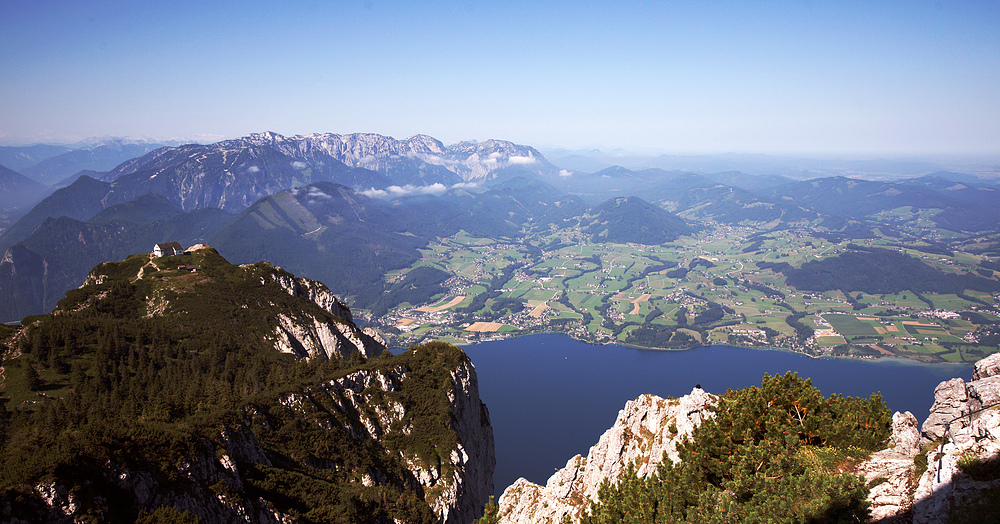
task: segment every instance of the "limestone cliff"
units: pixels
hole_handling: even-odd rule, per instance
[[[909,412],[902,413],[896,412],[893,416],[892,436],[886,449],[873,453],[871,457],[856,467],[856,473],[863,476],[871,486],[869,496],[872,520],[892,519],[899,515],[907,516],[912,506],[913,493],[916,487],[916,480],[913,474],[915,457],[920,453],[920,436],[917,418]]]
[[[1000,370],[1000,354],[995,354],[976,363],[972,382],[965,383],[960,377],[942,383],[935,389],[935,401],[929,417],[922,426],[922,444],[931,448],[927,455],[927,471],[920,477],[914,497],[913,523],[930,523],[947,522],[953,513],[967,511],[974,506],[986,490],[1000,488],[1000,481],[996,474],[1000,453]],[[977,474],[975,466],[986,464],[993,474]],[[941,444],[944,436],[947,443]]]
[[[678,442],[711,414],[709,408],[715,404],[716,397],[696,387],[691,393],[678,399],[666,399],[652,395],[643,395],[633,401],[629,401],[619,413],[614,425],[602,435],[597,444],[590,449],[586,458],[578,455],[570,459],[565,467],[552,475],[544,487],[521,478],[505,490],[499,501],[501,522],[510,524],[559,523],[566,514],[576,518],[597,496],[599,485],[604,478],[617,479],[629,463],[637,462],[639,476],[646,476],[654,472],[664,453],[672,460],[678,460],[676,448]]]
[[[291,296],[305,298],[333,316],[311,314],[304,312],[297,315],[277,314],[278,325],[275,329],[276,348],[283,352],[292,353],[301,358],[347,358],[356,351],[366,357],[376,356],[385,350],[384,342],[376,332],[361,330],[354,325],[350,309],[322,283],[304,278],[297,278],[275,267],[274,272],[261,277],[261,283],[275,282]]]

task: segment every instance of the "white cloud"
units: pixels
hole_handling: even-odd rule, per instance
[[[362,191],[359,193],[365,196],[371,198],[385,198],[389,195],[387,191],[379,189],[371,188],[370,189]]]
[[[531,156],[511,156],[508,161],[512,164],[531,164],[536,162],[535,158]]]
[[[309,165],[304,162],[298,161],[294,161],[290,164],[294,169],[301,170],[305,169],[305,168]]]
[[[251,166],[248,168],[248,172],[252,173],[256,173],[260,171],[260,169],[258,166],[254,165],[255,166]]]
[[[416,186],[408,184],[404,186],[393,185],[383,189],[378,189],[372,188],[359,193],[370,198],[389,199],[421,194],[440,195],[450,189],[462,188],[467,189],[479,187],[478,183],[458,183],[449,187],[439,183],[435,183],[427,186]]]
[[[562,177],[568,177],[574,174],[570,171],[565,169],[563,169],[559,171],[559,176]]]

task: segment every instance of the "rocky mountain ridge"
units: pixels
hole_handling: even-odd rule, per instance
[[[286,137],[270,131],[207,145],[192,144],[176,147],[165,147],[122,163],[109,172],[102,180],[112,183],[107,204],[124,202],[140,194],[151,192],[162,194],[187,210],[205,207],[217,207],[231,211],[240,211],[259,199],[286,189],[321,181],[338,183],[359,190],[409,185],[418,186],[441,184],[448,186],[462,182],[478,182],[496,178],[504,170],[528,170],[533,173],[547,173],[556,171],[537,150],[505,141],[491,140],[479,143],[465,142],[446,147],[434,138],[424,135],[417,135],[404,140],[368,133],[341,135],[328,133]]]
[[[540,152],[529,146],[518,145],[508,141],[490,139],[483,142],[466,141],[446,146],[435,138],[425,135],[416,135],[402,140],[371,133],[360,133],[345,135],[327,133],[302,135],[287,138],[273,133],[262,133],[248,136],[248,140],[272,144],[290,156],[308,158],[311,153],[318,150],[352,167],[360,167],[381,172],[393,172],[396,163],[409,159],[444,168],[454,173],[467,182],[491,178],[495,171],[514,165],[527,165],[538,164],[549,170],[553,169]]]

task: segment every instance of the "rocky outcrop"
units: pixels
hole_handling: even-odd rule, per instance
[[[261,277],[261,284],[276,283],[291,296],[304,298],[314,303],[335,318],[319,317],[306,314],[295,316],[282,314],[277,316],[279,326],[275,327],[276,348],[283,352],[294,354],[301,358],[346,358],[357,351],[366,357],[377,356],[387,349],[381,337],[372,329],[360,330],[355,325],[349,308],[321,282],[296,277],[276,267],[273,272]]]
[[[892,434],[887,449],[876,452],[868,459],[857,466],[856,473],[863,476],[869,482],[872,521],[880,521],[904,514],[910,509],[916,484],[913,474],[914,458],[920,453],[920,434],[916,417],[909,412],[901,413],[897,412],[893,415]]]
[[[414,453],[404,450],[387,449],[387,453],[398,453],[415,482],[423,487],[426,501],[444,524],[470,523],[482,514],[482,509],[493,492],[493,474],[495,467],[494,442],[488,411],[479,396],[478,379],[471,361],[466,358],[451,372],[452,386],[446,394],[451,410],[450,427],[458,438],[455,447],[442,453],[447,459],[440,462],[428,463]],[[387,435],[397,431],[409,436],[413,430],[413,420],[403,403],[386,394],[402,389],[410,371],[402,366],[389,370],[360,370],[305,393],[289,395],[281,403],[288,409],[298,411],[304,416],[316,409],[316,395],[328,396],[339,413],[353,414],[346,428],[352,437],[362,440],[384,441]],[[372,470],[366,473],[360,482],[368,486],[386,483],[387,472]]]
[[[993,464],[996,471],[1000,457],[1000,354],[995,354],[976,363],[973,380],[968,383],[959,378],[941,383],[935,391],[935,401],[930,415],[922,427],[922,442],[926,448],[938,443],[927,454],[927,471],[920,477],[914,497],[913,523],[931,523],[946,522],[955,511],[963,511],[978,500],[984,490],[1000,486],[995,474],[982,476],[973,474],[976,465]]]
[[[85,514],[90,521],[97,514],[99,522],[113,522],[126,518],[121,509],[122,497],[132,498],[137,506],[145,508],[170,507],[196,516],[207,524],[245,523],[276,524],[290,521],[289,517],[274,509],[272,505],[263,499],[249,496],[238,463],[271,465],[255,435],[246,428],[223,430],[216,442],[204,441],[199,452],[171,463],[172,474],[168,477],[131,465],[107,463],[105,477],[93,477],[71,486],[55,481],[38,483],[34,488],[42,507],[34,507],[30,512],[21,507],[16,510],[0,507],[0,518],[5,522],[47,522],[57,524],[82,522]]]
[[[666,399],[652,395],[643,395],[633,401],[629,401],[619,413],[615,423],[590,450],[586,458],[578,455],[570,459],[565,467],[554,474],[543,487],[521,478],[505,490],[499,501],[501,523],[522,524],[545,522],[560,522],[566,514],[575,519],[596,497],[602,479],[618,479],[628,464],[636,463],[640,477],[654,473],[664,453],[673,461],[678,460],[676,445],[707,417],[711,416],[710,408],[715,405],[717,397],[696,387],[691,393],[678,399]]]
[[[353,322],[352,314],[348,306],[332,293],[326,285],[321,282],[304,278],[295,277],[286,272],[277,270],[275,272],[262,279],[262,284],[266,284],[268,279],[279,284],[288,294],[294,297],[303,297],[316,304],[323,309],[348,322]]]
[[[971,475],[969,465],[986,464],[990,471],[1000,470],[1000,405],[1000,364],[1000,353],[977,362],[971,383],[958,378],[943,382],[935,389],[935,402],[927,419],[918,430],[918,419],[912,413],[894,413],[892,421],[892,434],[886,449],[877,452],[855,467],[854,473],[864,477],[869,485],[872,521],[883,523],[898,522],[930,523],[947,522],[953,512],[975,505],[985,489],[1000,488],[1000,480],[994,480],[995,475]],[[677,460],[676,444],[712,413],[708,410],[716,398],[696,388],[691,394],[675,400],[666,400],[650,395],[644,395],[626,404],[615,423],[585,457],[575,456],[542,487],[521,478],[505,490],[499,502],[500,521],[506,523],[560,522],[567,514],[573,520],[595,499],[602,480],[619,478],[626,464],[636,463],[640,477],[653,473],[664,451],[671,460]],[[918,475],[915,468],[926,455],[928,470]],[[940,447],[941,438],[949,434],[949,442]]]
[[[994,354],[976,363],[972,382],[966,383],[961,377],[940,383],[935,390],[935,401],[931,408],[929,415],[922,426],[922,438],[924,444],[938,442],[950,432],[958,440],[957,433],[964,433],[984,408],[1000,404],[1000,354]]]
[[[974,367],[973,382],[991,377],[1000,376],[1000,352],[989,356],[977,362]]]
[[[279,325],[275,331],[275,347],[280,351],[294,354],[301,358],[349,358],[355,351],[367,357],[377,356],[386,350],[384,345],[369,335],[358,329],[355,325],[326,318],[315,317],[307,315],[296,317],[285,315],[277,315]]]

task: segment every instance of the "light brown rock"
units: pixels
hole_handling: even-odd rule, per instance
[[[875,453],[867,460],[857,466],[857,474],[862,475],[870,485],[874,483],[869,494],[872,518],[877,521],[898,515],[907,511],[911,505],[916,484],[911,473],[914,463],[914,457],[919,453],[920,433],[917,428],[919,421],[909,412],[902,413],[896,412],[893,416],[893,430],[888,448]]]
[[[572,457],[565,467],[555,473],[543,488],[522,478],[506,489],[499,500],[500,522],[524,524],[550,522],[559,523],[565,514],[575,518],[597,498],[597,492],[602,480],[619,478],[628,464],[636,463],[639,476],[650,476],[665,455],[674,461],[678,460],[676,445],[707,417],[712,416],[710,410],[718,398],[696,387],[691,393],[679,399],[665,399],[652,395],[643,395],[633,401],[629,401],[620,412],[614,425],[601,436],[598,443],[591,448],[586,458],[579,455]]]

